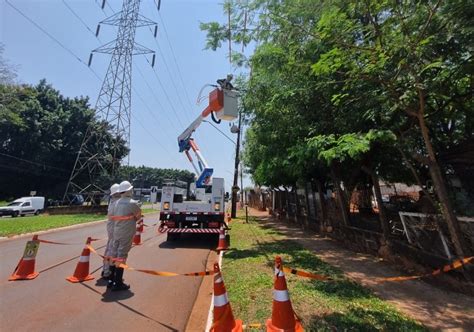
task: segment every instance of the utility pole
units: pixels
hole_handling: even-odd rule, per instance
[[[231,218],[236,218],[237,191],[238,192],[239,191],[238,182],[238,171],[240,160],[240,145],[241,129],[242,117],[242,113],[240,110],[239,115],[238,132],[237,134],[236,151],[234,169],[234,175],[232,191],[232,199],[231,214]]]
[[[132,59],[134,55],[153,54],[152,65],[154,65],[155,55],[153,51],[135,42],[136,27],[155,26],[155,38],[157,33],[157,23],[150,20],[139,14],[141,0],[124,0],[121,11],[116,13],[100,22],[97,27],[96,36],[99,35],[101,25],[119,26],[116,39],[92,51],[89,58],[89,67],[92,61],[93,53],[104,53],[112,55],[95,107],[96,118],[101,121],[103,127],[98,131],[90,126],[86,131],[65,191],[63,201],[68,201],[77,194],[84,195],[85,201],[95,205],[108,190],[99,181],[102,175],[114,175],[120,165],[122,158],[130,153],[131,92],[132,86]],[[106,141],[106,136],[99,134],[105,131],[112,133],[112,140]],[[102,0],[102,9],[105,5],[107,0]],[[125,142],[125,152],[123,147]]]

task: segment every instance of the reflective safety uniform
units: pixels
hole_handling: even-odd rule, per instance
[[[120,262],[125,263],[132,245],[132,241],[136,231],[136,223],[141,217],[141,210],[137,202],[129,197],[123,197],[118,199],[112,207],[111,215],[110,219],[114,222],[112,229],[112,242],[110,248],[109,256],[120,260]]]
[[[110,257],[111,249],[113,242],[113,231],[115,223],[112,219],[113,213],[113,207],[115,204],[120,198],[120,196],[118,197],[114,197],[112,196],[109,201],[107,217],[106,226],[107,235],[108,239],[105,250],[104,255],[106,258],[104,261],[103,272],[103,276],[107,277],[111,274],[110,267],[110,263],[107,257]]]

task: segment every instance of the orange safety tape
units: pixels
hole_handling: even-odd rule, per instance
[[[175,276],[202,276],[211,275],[215,272],[211,271],[208,271],[196,272],[180,274],[171,272],[142,269],[139,269],[131,267],[123,263],[120,263],[118,267],[126,269],[153,275],[158,276],[168,276],[166,277]],[[119,258],[115,258],[105,257],[105,256],[98,253],[93,247],[88,245],[88,249],[92,252],[96,254],[104,259],[108,259],[112,261],[119,262],[122,260]]]
[[[127,221],[133,218],[135,218],[135,215],[131,214],[130,215],[120,216],[109,216],[108,218],[112,221]]]
[[[302,271],[286,267],[283,267],[283,271],[289,273],[303,277],[309,278],[317,280],[333,280],[329,277],[327,277],[323,275],[310,273],[311,272]]]
[[[38,239],[39,242],[47,244],[65,245],[82,245],[85,243],[69,243],[57,242],[51,241],[40,239]],[[100,239],[91,239],[91,241],[98,241],[102,239]]]
[[[401,281],[412,280],[430,276],[434,276],[453,270],[457,269],[465,265],[470,263],[474,260],[474,256],[473,256],[454,261],[450,264],[446,265],[439,269],[437,269],[430,273],[422,275],[408,276],[391,277],[383,278],[377,278],[375,282],[386,282],[386,281],[390,282],[394,281],[395,282]]]
[[[262,327],[263,325],[264,324],[256,323],[250,323],[252,324],[247,324],[242,327],[245,329],[258,329]]]

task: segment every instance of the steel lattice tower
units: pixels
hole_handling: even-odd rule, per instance
[[[131,100],[132,78],[132,59],[134,55],[153,53],[153,63],[155,52],[135,42],[136,27],[150,26],[154,25],[156,38],[157,24],[139,14],[141,0],[124,0],[121,11],[116,13],[100,22],[95,35],[99,34],[101,25],[107,25],[118,26],[118,31],[116,39],[92,51],[89,60],[89,65],[91,64],[93,53],[104,53],[112,55],[96,104],[96,117],[100,122],[101,129],[89,126],[86,132],[72,172],[67,185],[63,200],[71,202],[74,195],[67,194],[82,194],[87,202],[95,203],[97,198],[101,198],[108,189],[108,183],[106,189],[101,182],[101,176],[114,174],[120,164],[122,158],[128,154],[130,147]],[[113,138],[102,134],[104,129],[108,131]],[[127,151],[123,151],[124,142]],[[102,6],[106,5],[104,0]]]

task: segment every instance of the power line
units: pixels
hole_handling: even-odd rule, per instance
[[[219,128],[209,121],[205,120],[202,121],[205,122],[209,124],[224,136],[235,145],[237,143],[229,137],[229,136],[219,129]]]
[[[172,102],[157,73],[156,72],[155,68],[152,68],[153,72],[161,87],[165,96],[173,111],[178,121],[183,128],[185,127],[181,121],[181,120],[178,115],[178,113],[175,108],[173,103]],[[151,65],[150,61],[146,58],[147,62]]]
[[[12,4],[7,0],[4,1],[22,16],[52,40],[72,56],[81,63],[87,67],[100,79],[95,71],[94,71],[78,56],[70,49],[67,47],[45,29],[25,14],[19,9]]]
[[[178,74],[184,89],[186,97],[192,108],[192,104],[191,101],[187,92],[186,86],[182,77],[179,65],[178,65],[174,51],[171,43],[169,39],[166,27],[159,11],[158,10],[158,15],[162,23],[162,24],[165,34],[166,39],[171,50],[171,53],[174,60],[174,62],[177,68]]]
[[[100,41],[100,40],[96,35],[89,27],[84,21],[73,9],[70,5],[69,6],[65,0],[62,0],[63,3],[69,10],[82,24],[86,29]]]
[[[165,109],[164,108],[151,87],[147,81],[145,77],[139,67],[138,67],[136,63],[135,65],[138,72],[142,78],[144,83],[146,84],[153,96],[156,101],[161,109]],[[171,119],[168,114],[168,112],[164,112],[166,116],[170,122],[175,128],[177,131],[178,129],[174,123]],[[153,117],[158,123],[160,123],[159,119],[157,119],[153,111],[147,107],[147,109]]]
[[[153,138],[158,144],[158,145],[162,147],[165,152],[168,153],[169,157],[174,161],[179,164],[179,162],[176,158],[172,157],[172,155],[161,141],[150,132],[143,124],[139,119],[137,116],[132,113],[131,114],[132,116],[142,128],[143,130],[147,132],[149,136]]]
[[[44,168],[49,168],[67,172],[69,172],[69,171],[64,169],[53,166],[48,165],[43,163],[40,163],[25,159],[21,158],[11,155],[3,153],[0,153],[0,155],[13,159],[21,161],[38,166],[40,166]]]

